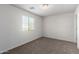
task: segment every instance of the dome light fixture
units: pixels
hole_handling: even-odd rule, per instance
[[[45,10],[48,9],[48,4],[44,4],[40,5],[41,8]]]

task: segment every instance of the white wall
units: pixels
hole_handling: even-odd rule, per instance
[[[74,37],[74,29],[75,31],[74,26],[74,13],[67,13],[63,14],[57,15],[52,16],[44,17],[43,24],[44,22],[43,28],[44,26],[43,31],[44,31],[43,36],[51,38],[55,38],[58,39],[72,42],[76,42],[76,37]]]
[[[20,45],[28,42],[38,38],[42,36],[41,34],[42,28],[41,30],[42,23],[41,25],[42,21],[41,23],[42,20],[41,17],[37,16],[27,12],[21,10],[15,7],[8,5],[0,5],[0,52],[3,52],[18,46]],[[22,31],[22,17],[23,15],[30,16],[31,16],[35,18],[35,30],[30,32]]]

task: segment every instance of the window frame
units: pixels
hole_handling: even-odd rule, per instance
[[[35,21],[34,17],[30,16],[23,16],[23,31],[29,31],[27,32],[32,31],[35,29],[34,23]],[[27,22],[26,23],[26,21],[27,21]]]

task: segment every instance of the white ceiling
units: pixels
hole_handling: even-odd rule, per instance
[[[38,15],[41,16],[46,16],[58,14],[70,12],[74,12],[77,6],[76,4],[50,4],[48,5],[48,9],[42,9],[40,6],[40,4],[15,4],[14,6],[18,7],[19,8],[24,9],[28,11]]]

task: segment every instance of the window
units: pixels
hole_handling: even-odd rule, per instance
[[[26,31],[24,30],[29,31],[35,30],[34,29],[34,18],[30,16],[23,16],[23,24],[22,28],[23,26],[23,31]]]

